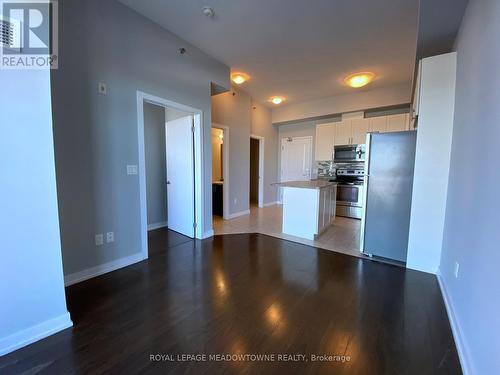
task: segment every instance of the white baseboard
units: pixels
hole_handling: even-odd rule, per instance
[[[143,260],[143,255],[144,254],[140,253],[135,254],[93,267],[71,274],[64,276],[65,286],[72,285],[97,276],[125,267]]]
[[[266,203],[265,202],[264,207],[267,207],[279,204],[281,202],[277,201],[272,202]]]
[[[455,315],[452,303],[442,278],[438,270],[436,275],[437,277],[444,301],[453,335],[460,361],[462,369],[463,375],[471,375],[472,373],[468,358],[469,358],[461,328]]]
[[[239,212],[231,214],[228,217],[228,219],[232,219],[238,217],[250,214],[250,210],[248,209],[240,212]]]
[[[158,229],[163,228],[168,226],[168,222],[166,221],[162,222],[155,223],[149,224],[148,223],[147,229],[148,231]]]
[[[205,238],[213,237],[214,235],[214,230],[212,229],[210,230],[209,230],[203,233],[202,239],[207,239]]]
[[[73,325],[69,313],[67,312],[57,317],[43,322],[36,325],[32,326],[3,338],[0,338],[0,356],[4,355],[44,338],[70,327]]]

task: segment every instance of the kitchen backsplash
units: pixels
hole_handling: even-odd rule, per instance
[[[334,162],[332,161],[317,161],[315,167],[315,173],[318,178],[325,177],[335,177],[336,175],[336,166]]]

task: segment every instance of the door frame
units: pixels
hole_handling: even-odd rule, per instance
[[[264,150],[265,144],[265,137],[259,136],[251,133],[250,138],[259,141],[259,169],[258,173],[259,177],[258,184],[258,207],[260,208],[264,207],[264,166],[265,148]]]
[[[204,189],[203,146],[203,111],[199,109],[182,104],[147,93],[138,90],[136,94],[137,104],[138,155],[139,192],[140,200],[140,221],[141,253],[143,259],[148,259],[147,214],[146,180],[145,159],[144,120],[144,102],[146,102],[163,107],[166,109],[170,108],[186,112],[193,115],[194,121],[194,216],[196,227],[194,233],[196,239],[201,239],[211,236],[203,234],[204,222],[204,201],[203,197]]]
[[[229,188],[230,190],[229,179],[229,127],[227,126],[216,123],[212,123],[212,128],[216,128],[223,131],[223,193],[223,219],[228,221],[229,217]]]

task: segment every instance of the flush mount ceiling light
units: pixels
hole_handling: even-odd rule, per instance
[[[246,74],[241,72],[236,72],[231,74],[231,79],[234,83],[238,85],[242,84],[248,80],[249,80],[250,77]]]
[[[344,82],[348,85],[354,88],[357,88],[362,87],[368,84],[374,79],[375,75],[374,73],[368,72],[362,72],[358,73],[355,73],[348,76],[344,79]]]
[[[278,105],[285,101],[285,98],[281,96],[274,96],[270,98],[269,101],[270,102],[276,105]]]

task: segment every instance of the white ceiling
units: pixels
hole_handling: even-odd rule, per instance
[[[418,15],[418,0],[158,0],[120,0],[121,2],[154,21],[227,65],[234,71],[244,71],[253,78],[241,87],[255,99],[264,103],[271,95],[284,95],[288,103],[297,102],[351,92],[355,89],[344,86],[342,79],[351,72],[371,70],[377,75],[377,79],[363,90],[407,83],[410,90],[416,51]],[[216,14],[214,18],[208,18],[201,13],[204,5],[212,6]]]

